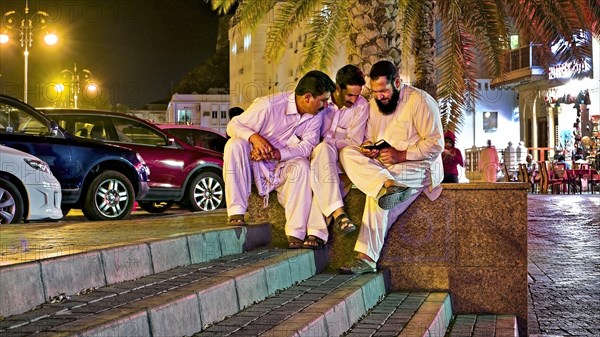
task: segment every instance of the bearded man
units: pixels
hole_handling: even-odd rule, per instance
[[[344,273],[359,274],[376,272],[376,268],[388,229],[418,196],[423,192],[433,201],[441,194],[441,182],[443,178],[443,165],[441,155],[444,148],[444,136],[437,102],[424,91],[402,83],[397,68],[390,61],[380,61],[373,65],[369,74],[372,96],[370,103],[370,113],[365,134],[366,141],[360,146],[350,146],[343,149],[340,154],[340,161],[348,177],[367,196],[359,235],[354,249],[358,254],[353,261],[341,267],[340,272]]]

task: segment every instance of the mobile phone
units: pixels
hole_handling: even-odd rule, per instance
[[[371,150],[375,149],[380,150],[391,147],[392,146],[383,139],[379,140],[374,144],[372,145],[367,145],[363,146],[363,148]]]

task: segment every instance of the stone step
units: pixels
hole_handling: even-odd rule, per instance
[[[444,336],[452,318],[452,307],[449,293],[439,292],[391,292],[383,300],[349,330],[345,336],[352,337],[375,336],[391,336],[416,337],[426,336],[431,337]]]
[[[386,288],[385,275],[381,273],[360,275],[345,275],[329,273],[322,273],[276,294],[269,298],[196,333],[194,337],[219,336],[241,337],[258,336],[338,336],[343,334],[385,296]]]
[[[463,314],[455,316],[448,330],[448,337],[483,337],[487,336],[504,337],[515,337],[519,336],[517,323],[517,319],[515,315],[492,315]]]
[[[285,250],[274,248],[260,248],[240,254],[226,256],[209,261],[176,268],[136,279],[89,290],[55,303],[46,303],[26,313],[10,316],[0,322],[0,334],[8,336],[107,336],[184,336],[200,331],[203,327],[214,323],[278,292],[310,277],[321,271],[325,265],[325,253],[308,250]]]
[[[45,302],[49,299],[62,295],[73,295],[85,289],[100,287],[154,274],[177,267],[203,262],[229,255],[235,254],[269,244],[271,240],[271,225],[265,223],[241,227],[231,227],[212,230],[203,230],[197,233],[175,237],[151,240],[145,242],[82,252],[0,267],[0,318],[22,313]]]

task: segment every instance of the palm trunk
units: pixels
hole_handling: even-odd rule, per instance
[[[400,40],[400,33],[397,26],[398,8],[397,1],[383,0],[349,0],[349,33],[348,54],[348,62],[355,65],[368,74],[373,64],[383,59],[392,61],[396,66],[400,66],[401,61]]]
[[[412,52],[415,59],[415,72],[416,78],[414,86],[428,92],[432,97],[437,98],[437,84],[435,80],[435,38],[434,34],[435,12],[435,0],[422,0],[422,10],[419,14],[419,26],[416,30],[417,34],[415,37]]]

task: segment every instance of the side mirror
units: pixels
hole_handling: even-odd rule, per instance
[[[168,138],[167,144],[168,146],[172,146],[175,145],[175,141],[174,138]]]
[[[54,137],[58,135],[58,125],[55,121],[51,121],[50,126],[50,134],[53,138]]]

